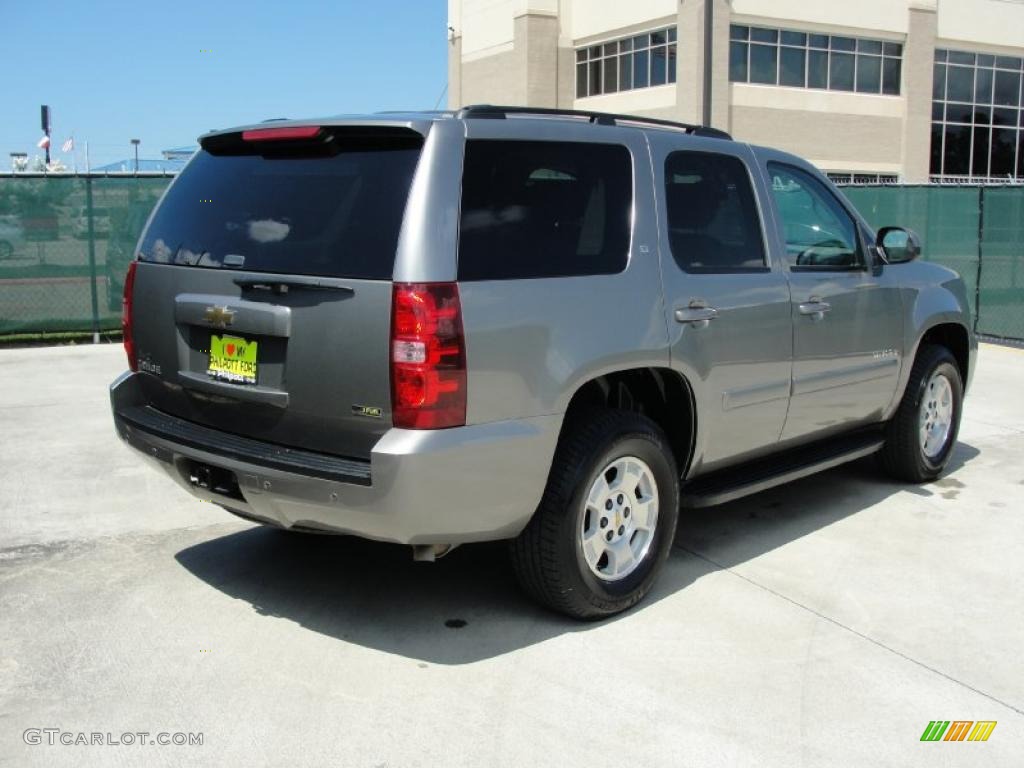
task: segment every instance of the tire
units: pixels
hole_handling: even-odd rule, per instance
[[[544,495],[530,523],[511,545],[512,562],[523,591],[542,604],[572,618],[594,620],[622,612],[639,602],[652,586],[671,549],[678,518],[679,482],[674,457],[665,434],[649,419],[628,411],[590,410],[572,417],[559,441]],[[617,487],[622,478],[638,478],[634,489]],[[586,499],[592,491],[598,494],[589,506]],[[595,556],[603,550],[603,561]]]
[[[935,480],[947,466],[956,442],[962,410],[963,392],[962,378],[955,359],[947,348],[937,345],[923,345],[917,354],[905,392],[896,413],[886,428],[886,441],[879,455],[881,466],[892,478],[911,483],[921,483]],[[937,425],[938,429],[927,430],[927,424]],[[948,418],[948,429],[940,429]],[[930,434],[929,440],[925,439],[925,431]],[[948,398],[948,417],[945,409]]]

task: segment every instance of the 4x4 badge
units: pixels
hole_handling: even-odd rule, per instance
[[[211,306],[206,309],[204,316],[205,321],[218,327],[225,328],[232,324],[235,312],[226,307]]]

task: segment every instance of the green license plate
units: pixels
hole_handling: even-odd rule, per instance
[[[230,335],[211,335],[209,359],[207,374],[211,377],[235,383],[255,384],[257,379],[257,342]]]

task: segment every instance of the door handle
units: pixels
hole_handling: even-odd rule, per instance
[[[684,309],[675,309],[674,316],[676,321],[683,324],[695,324],[701,327],[706,326],[710,320],[715,319],[719,313],[715,308],[703,306],[691,306]]]
[[[799,304],[799,313],[811,316],[815,319],[821,319],[825,313],[831,311],[831,304],[816,297],[811,297],[808,302]]]

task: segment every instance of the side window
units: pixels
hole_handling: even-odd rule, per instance
[[[551,277],[618,273],[625,269],[629,251],[632,204],[632,163],[629,151],[622,145],[585,143],[473,140],[467,142],[463,177],[458,276],[464,281]]]
[[[674,259],[680,268],[688,272],[738,272],[766,270],[765,251],[760,219],[749,175],[743,162],[735,157],[702,152],[679,151],[669,154],[665,164],[665,190],[669,243]]]
[[[855,222],[822,182],[800,169],[776,163],[768,163],[772,194],[781,220],[785,244],[791,267],[795,269],[857,269],[863,264]]]

